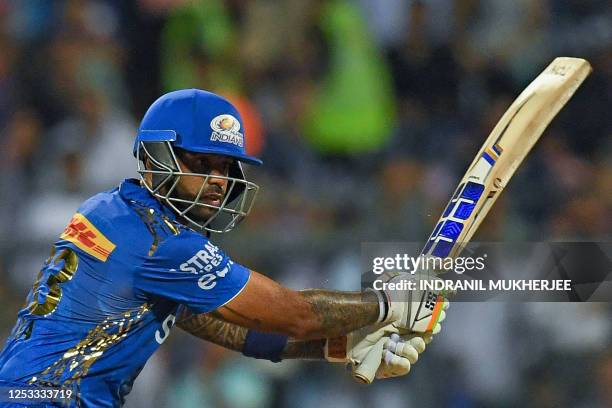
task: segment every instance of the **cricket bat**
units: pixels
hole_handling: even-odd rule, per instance
[[[444,258],[458,256],[470,240],[501,193],[521,163],[538,140],[546,128],[591,72],[591,67],[588,61],[579,58],[559,57],[553,60],[538,77],[532,81],[511,105],[489,135],[459,183],[423,249],[420,255]],[[433,314],[440,314],[442,297],[432,292],[424,292],[417,316],[418,320],[428,318]],[[369,361],[356,367],[353,374],[358,381],[368,383],[373,381],[379,361],[374,364]],[[432,319],[431,327],[435,326],[438,317]]]
[[[444,258],[458,256],[470,240],[501,193],[506,186],[518,167],[538,140],[546,128],[591,72],[591,67],[588,61],[579,58],[557,57],[525,89],[511,105],[491,132],[464,175],[422,250],[421,255]]]

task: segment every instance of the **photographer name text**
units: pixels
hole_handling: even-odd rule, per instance
[[[374,280],[371,287],[376,290],[394,291],[395,290],[421,290],[444,291],[572,291],[571,280],[544,280],[540,279],[528,280],[519,279],[515,280],[504,279],[483,281],[484,280],[446,280],[442,279],[430,280],[405,280],[390,282],[384,282],[381,280]]]

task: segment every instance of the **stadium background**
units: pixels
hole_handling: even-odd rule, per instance
[[[211,89],[233,99],[245,117],[250,151],[266,160],[262,168],[249,170],[249,176],[263,187],[251,217],[236,232],[216,240],[236,260],[294,287],[359,288],[359,244],[363,241],[423,241],[451,192],[486,135],[517,94],[556,55],[582,56],[592,61],[595,71],[547,132],[489,216],[478,240],[610,240],[612,218],[612,8],[607,0],[435,0],[287,1],[77,0],[1,0],[0,5],[0,338],[3,342],[50,246],[83,199],[136,173],[130,148],[138,121],[148,105],[164,91],[185,87]],[[290,407],[422,406],[461,407],[599,407],[612,406],[612,311],[609,304],[491,304],[453,304],[444,329],[409,376],[364,387],[353,384],[342,368],[323,363],[269,363],[253,361],[196,340],[177,329],[145,368],[128,400],[128,407]]]

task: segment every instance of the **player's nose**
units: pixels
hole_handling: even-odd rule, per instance
[[[208,181],[206,182],[210,185],[215,185],[219,187],[224,191],[227,184],[227,178],[226,178],[224,173],[218,170],[213,169],[209,174]]]

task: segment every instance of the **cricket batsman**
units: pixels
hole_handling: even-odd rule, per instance
[[[153,103],[142,120],[133,148],[141,180],[127,179],[115,189],[97,194],[83,203],[51,249],[0,356],[0,406],[120,407],[150,355],[165,341],[174,325],[200,338],[253,357],[275,361],[294,358],[350,363],[355,377],[369,383],[373,377],[362,373],[375,373],[377,378],[406,375],[434,333],[439,332],[448,302],[439,296],[433,303],[418,290],[393,293],[382,291],[347,292],[313,289],[294,291],[232,260],[210,240],[212,233],[225,233],[236,227],[248,214],[259,186],[246,180],[242,164],[262,165],[261,161],[245,152],[245,131],[239,112],[223,97],[201,90],[192,89],[169,92]],[[63,396],[49,398],[48,390],[64,391]],[[410,274],[389,279],[415,279]]]

